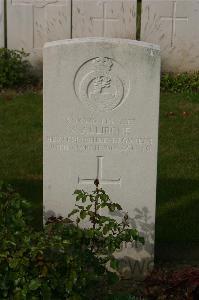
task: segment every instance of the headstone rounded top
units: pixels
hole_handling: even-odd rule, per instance
[[[112,38],[94,37],[90,37],[88,38],[80,38],[66,39],[57,41],[49,42],[44,45],[44,48],[52,47],[54,46],[58,46],[66,44],[66,45],[73,44],[78,44],[85,43],[83,44],[90,43],[97,43],[95,44],[107,43],[114,44],[118,46],[121,45],[129,45],[133,46],[142,47],[154,50],[160,51],[160,46],[155,44],[145,42],[141,41],[126,39]]]

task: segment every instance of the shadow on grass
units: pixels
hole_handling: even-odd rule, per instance
[[[157,203],[156,226],[156,233],[155,256],[157,261],[189,262],[198,261],[199,259],[199,219],[198,215],[199,207],[199,181],[191,179],[172,179],[165,178],[158,180],[157,189]]]
[[[187,195],[190,199],[190,195],[194,193],[193,192],[197,191],[198,195],[198,199],[199,197],[199,180],[187,179],[171,179],[166,178],[162,179],[158,179],[157,184],[157,203],[160,204],[164,203],[168,201],[171,201],[182,196],[186,196]]]
[[[7,183],[11,184],[18,193],[24,198],[31,203],[31,212],[33,219],[33,224],[31,224],[36,230],[40,230],[42,228],[43,222],[43,181],[41,180],[32,180],[20,179],[22,180],[17,179],[13,179],[11,180],[6,180]]]
[[[173,265],[184,264],[190,264],[199,265],[199,242],[188,242],[183,241],[179,242],[156,242],[155,247],[155,263],[159,264],[167,262],[170,263],[172,262]]]

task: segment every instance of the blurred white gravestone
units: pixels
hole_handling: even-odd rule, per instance
[[[123,38],[136,39],[136,20],[137,0],[73,0],[72,19],[72,37],[102,37]]]
[[[141,36],[142,41],[160,44],[162,60],[162,70],[168,72],[186,72],[199,70],[199,1],[193,0],[162,0],[158,1],[154,0],[142,0],[142,13]]]
[[[56,215],[66,216],[74,207],[75,199],[72,195],[75,189],[84,189],[91,192],[95,187],[94,180],[98,178],[101,186],[107,191],[113,201],[119,202],[130,217],[131,226],[135,225],[146,238],[146,245],[136,249],[128,245],[115,255],[121,260],[123,274],[128,274],[129,270],[133,273],[145,272],[150,268],[153,261],[156,191],[156,178],[158,130],[160,65],[160,54],[159,47],[154,45],[125,39],[86,38],[47,43],[44,49],[44,178],[44,200],[45,216]],[[117,216],[123,218],[123,212]]]
[[[0,48],[3,47],[4,47],[4,0],[0,0]]]
[[[23,48],[26,52],[30,53],[30,61],[35,65],[42,65],[42,49],[45,42],[64,39],[71,37],[71,0],[7,0],[7,38],[8,48],[21,50]]]

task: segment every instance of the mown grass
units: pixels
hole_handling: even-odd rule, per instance
[[[42,96],[35,93],[25,93],[21,95],[17,95],[13,92],[8,92],[5,94],[0,96],[0,136],[1,140],[0,145],[0,180],[11,183],[22,195],[32,202],[33,210],[33,214],[35,217],[35,222],[36,226],[40,227],[42,223]]]
[[[164,94],[161,96],[160,111],[159,140],[158,171],[157,200],[157,216],[156,237],[157,241],[192,241],[190,242],[199,241],[199,219],[198,215],[199,207],[199,95],[195,94],[191,95],[181,94],[171,95],[173,94]]]
[[[199,242],[199,224],[198,220],[199,202],[199,95],[195,94],[165,94],[161,94],[159,141],[157,195],[157,209],[156,242]],[[0,95],[0,135],[1,139],[0,148],[0,180],[12,183],[21,194],[32,202],[36,227],[39,228],[42,223],[42,97],[39,93],[27,92],[20,95],[9,93]]]

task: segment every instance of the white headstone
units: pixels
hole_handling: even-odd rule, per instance
[[[23,48],[26,52],[30,53],[30,61],[35,65],[42,65],[42,49],[45,42],[64,39],[71,37],[71,0],[7,0],[7,38],[8,48],[21,50]]]
[[[3,47],[4,47],[4,0],[0,0],[0,48]]]
[[[160,1],[152,0],[142,0],[142,13],[141,36],[141,40],[148,42],[159,44],[161,49],[162,65],[163,71],[172,72],[182,72],[199,70],[199,0],[158,0]]]
[[[123,38],[136,39],[136,8],[137,0],[73,0],[72,25],[72,37],[108,37]]]
[[[117,257],[124,259],[123,269],[134,269],[140,272],[150,267],[153,259],[156,191],[156,178],[158,131],[159,97],[160,63],[160,52],[158,46],[136,41],[122,39],[88,38],[86,39],[76,39],[47,43],[44,49],[44,187],[44,204],[46,215],[52,214],[66,216],[74,207],[75,199],[72,195],[75,189],[84,189],[91,192],[94,188],[94,180],[98,178],[101,185],[115,202],[119,202],[125,211],[129,213],[131,224],[134,225],[136,215],[138,228],[146,238],[146,245],[138,251],[128,245],[121,253],[117,253]]]

